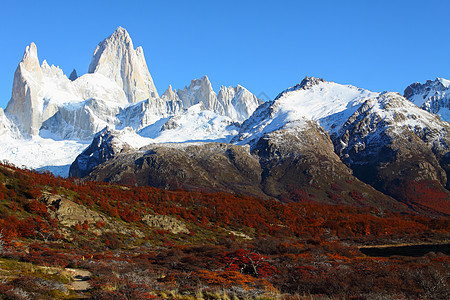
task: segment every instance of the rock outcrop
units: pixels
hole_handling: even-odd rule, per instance
[[[76,177],[85,177],[97,166],[116,156],[118,153],[130,150],[132,147],[120,139],[120,136],[114,135],[117,132],[112,131],[108,128],[106,128],[96,134],[90,146],[81,153],[70,167],[69,175]]]
[[[75,69],[74,68],[69,77],[69,80],[74,81],[78,78],[78,77],[77,73]]]
[[[404,97],[411,101],[416,105],[429,112],[436,114],[440,116],[442,120],[449,122],[450,120],[450,81],[442,78],[438,78],[433,81],[429,80],[423,84],[417,82],[410,85],[405,89],[404,93]]]
[[[164,215],[146,215],[142,217],[142,222],[151,227],[168,231],[174,234],[187,234],[190,232],[185,223],[173,217],[168,216]]]
[[[148,69],[142,47],[134,48],[133,43],[127,31],[123,27],[118,27],[114,33],[99,44],[95,50],[89,68],[88,73],[99,73],[116,82],[120,88],[122,88],[126,95],[129,103],[134,103],[148,99],[159,98],[158,93]]]
[[[40,200],[47,205],[51,209],[48,209],[51,217],[57,219],[61,225],[69,227],[86,222],[90,224],[94,224],[98,222],[108,222],[108,218],[96,212],[65,198],[58,195],[44,194]]]
[[[105,232],[113,232],[126,235],[134,235],[142,238],[145,235],[140,231],[130,226],[126,226],[104,215],[94,211],[82,205],[76,203],[59,195],[55,195],[44,193],[40,200],[42,202],[46,204],[51,217],[58,220],[60,224],[66,227],[71,227],[77,225],[81,225],[86,222],[88,225],[88,229],[98,235],[99,235]],[[98,228],[94,226],[98,222],[102,222],[102,228]]]
[[[436,189],[447,195],[450,200],[450,193],[444,187],[448,187],[450,144],[450,126],[448,122],[441,121],[438,117],[419,108],[397,93],[384,93],[378,97],[366,101],[348,120],[341,130],[339,137],[333,139],[336,151],[344,162],[354,170],[356,176],[380,190],[399,199],[408,199],[409,195],[404,194],[404,187],[414,182],[435,182],[437,185]]]

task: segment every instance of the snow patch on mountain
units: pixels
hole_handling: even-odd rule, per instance
[[[155,126],[150,126],[140,131],[139,134],[152,139],[154,143],[168,143],[193,142],[197,141],[210,142],[214,141],[219,142],[229,142],[233,136],[238,133],[238,124],[228,117],[220,115],[210,110],[206,110],[203,104],[200,103],[192,106],[183,113],[171,118],[159,127]]]
[[[3,135],[0,141],[0,158],[13,164],[20,167],[24,166],[27,168],[42,170],[48,170],[56,175],[63,176],[67,176],[70,166],[75,159],[90,143],[84,142],[66,140],[62,141],[36,136],[30,139],[16,139]]]

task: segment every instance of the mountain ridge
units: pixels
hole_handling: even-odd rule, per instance
[[[57,157],[61,159],[60,166],[72,175],[114,182],[125,179],[138,184],[154,184],[175,189],[174,180],[185,188],[230,190],[237,193],[251,192],[256,196],[330,203],[340,202],[352,205],[378,205],[399,210],[408,208],[424,214],[449,214],[450,210],[435,203],[423,204],[424,196],[409,196],[419,183],[421,190],[438,192],[441,198],[450,198],[448,181],[450,166],[449,125],[426,107],[445,108],[448,82],[443,79],[412,85],[405,90],[405,97],[395,93],[379,93],[349,85],[344,85],[318,78],[306,77],[299,83],[283,91],[272,101],[263,102],[242,86],[230,87],[221,86],[217,93],[206,75],[177,90],[170,85],[159,98],[141,48],[134,48],[131,38],[124,28],[119,27],[114,33],[98,44],[87,73],[70,79],[57,67],[48,65],[45,59],[40,66],[35,43],[28,46],[16,72],[12,98],[4,114],[0,114],[0,129],[5,138],[0,156],[12,157],[33,167],[51,166]],[[238,178],[248,186],[247,190],[234,181]],[[256,174],[249,182],[243,174]],[[25,159],[27,150],[37,156]],[[416,106],[419,97],[422,102],[421,108]],[[332,186],[340,186],[338,194]],[[245,166],[246,161],[258,162]],[[223,149],[217,154],[211,149]],[[437,103],[427,106],[423,103]]]

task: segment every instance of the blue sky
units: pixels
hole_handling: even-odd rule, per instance
[[[0,1],[0,25],[2,29],[0,43],[0,107],[5,108],[10,98],[14,72],[27,45],[33,42],[37,44],[39,59],[61,67],[68,76],[74,67],[80,76],[86,72],[96,45],[120,26],[126,28],[133,40],[135,47],[142,46],[154,81],[161,95],[170,83],[174,88],[182,88],[195,78],[208,75],[216,91],[222,85],[233,86],[241,84],[257,95],[264,93],[271,99],[280,91],[299,82],[306,76],[322,77],[327,80],[345,84],[350,84],[375,91],[402,91],[412,82],[421,82],[438,77],[450,79],[450,42],[448,14],[450,10],[450,1],[265,1],[91,1]]]

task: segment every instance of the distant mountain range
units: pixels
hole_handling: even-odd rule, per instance
[[[377,207],[397,211],[411,210],[425,214],[450,215],[449,199],[450,145],[450,81],[439,78],[424,84],[414,83],[406,88],[403,96],[397,93],[378,93],[348,85],[343,85],[317,78],[306,78],[300,83],[281,92],[273,101],[263,102],[242,86],[220,88],[218,94],[214,91],[207,76],[194,80],[183,89],[174,90],[171,86],[159,97],[147,66],[142,48],[135,49],[126,29],[120,27],[97,46],[87,73],[78,77],[76,70],[68,79],[59,68],[39,61],[35,43],[28,46],[14,76],[12,97],[5,111],[0,108],[0,157],[20,166],[45,169],[67,176],[70,165],[70,175],[97,180],[172,188],[198,189],[212,191],[221,190],[289,201],[313,201]]]

